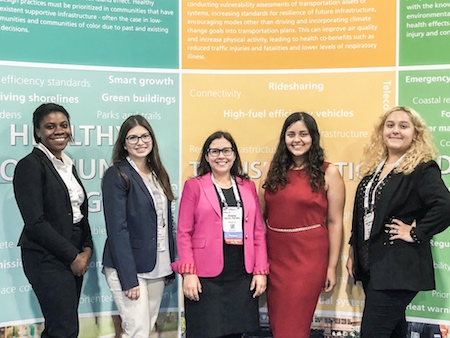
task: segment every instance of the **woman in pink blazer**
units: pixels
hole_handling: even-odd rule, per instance
[[[173,270],[183,276],[183,290],[185,297],[186,334],[188,338],[215,337],[240,337],[243,333],[257,330],[259,326],[258,297],[266,290],[266,276],[269,271],[266,247],[265,230],[255,186],[243,170],[237,147],[231,135],[226,132],[218,131],[209,136],[204,143],[198,167],[198,176],[186,181],[180,203],[177,235],[178,261],[172,264]]]

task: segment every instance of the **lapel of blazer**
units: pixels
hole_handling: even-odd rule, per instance
[[[126,159],[120,166],[123,171],[128,175],[130,180],[136,183],[136,184],[142,192],[148,199],[153,209],[156,209],[154,203],[153,199],[150,193],[141,176],[136,171],[128,162]]]
[[[216,213],[219,217],[221,217],[221,213],[219,199],[218,201],[217,193],[211,178],[211,173],[206,174],[199,178],[201,179],[200,180],[201,186],[208,200]]]
[[[45,166],[51,171],[53,175],[55,180],[63,187],[67,197],[70,201],[70,198],[68,190],[66,185],[50,160],[45,153],[40,150],[41,149],[34,148],[33,151],[41,160],[44,166]]]
[[[373,233],[378,233],[382,227],[383,229],[386,220],[387,222],[386,216],[396,216],[394,215],[390,215],[390,210],[392,210],[392,204],[391,202],[394,196],[398,186],[403,179],[404,175],[400,174],[393,174],[392,176],[383,188],[381,195],[376,205],[376,208]]]

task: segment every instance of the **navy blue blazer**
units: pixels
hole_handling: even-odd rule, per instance
[[[87,216],[88,210],[87,195],[74,167],[72,172],[82,188],[86,197],[84,202],[81,206],[81,211],[84,216],[80,224],[82,232],[82,241],[80,249],[76,247],[70,242],[73,232],[73,220],[72,209],[68,189],[46,154],[39,149],[34,148],[31,153],[19,161],[15,169],[13,182],[15,197],[25,224],[18,245],[24,248],[50,253],[65,264],[70,265],[83,247],[93,247],[92,238]]]
[[[430,290],[435,288],[435,281],[430,239],[436,234],[445,230],[450,225],[450,193],[442,180],[440,169],[435,161],[419,164],[411,174],[405,175],[401,173],[395,174],[387,181],[375,206],[375,211],[369,246],[369,268],[372,285],[375,290],[409,290],[413,291]],[[364,196],[363,188],[365,184],[372,176],[367,176],[358,184],[353,214],[352,236],[350,242],[354,249],[354,260],[355,276],[358,281],[362,278],[362,273],[358,267],[358,244],[363,242],[363,223],[364,211],[363,204],[357,196]],[[421,243],[409,243],[402,240],[389,241],[389,234],[385,232],[385,224],[389,222],[390,218],[397,218],[410,225],[416,219],[416,233]]]
[[[103,265],[117,270],[122,290],[128,290],[139,285],[137,277],[138,273],[152,272],[156,264],[157,248],[157,216],[153,199],[141,177],[126,159],[119,164],[111,167],[105,172],[102,184],[103,206],[106,225],[107,235],[103,256]],[[168,212],[167,216],[169,229],[169,246],[171,261],[175,259],[172,214],[170,200],[167,206]]]

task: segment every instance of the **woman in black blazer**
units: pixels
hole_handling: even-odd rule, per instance
[[[347,266],[350,276],[362,282],[366,297],[361,329],[362,338],[407,337],[407,325],[405,317],[406,307],[419,291],[435,289],[435,283],[432,256],[429,240],[436,234],[446,229],[450,222],[450,194],[441,178],[441,172],[435,160],[437,153],[429,130],[422,118],[413,109],[406,107],[394,107],[383,114],[376,125],[370,142],[365,149],[362,165],[362,179],[356,191],[349,256]]]
[[[38,299],[45,321],[45,328],[41,337],[67,338],[77,337],[79,329],[78,320],[78,306],[83,277],[87,270],[93,244],[87,216],[88,212],[87,195],[73,165],[72,161],[63,151],[72,138],[69,113],[60,105],[49,103],[38,106],[33,115],[34,138],[37,144],[30,154],[19,161],[16,167],[13,181],[15,197],[24,222],[24,228],[19,241],[22,255],[23,269]]]
[[[103,178],[102,187],[103,202],[107,236],[103,257],[104,273],[121,317],[123,333],[120,337],[148,338],[157,318],[164,288],[174,277],[170,264],[174,259],[174,245],[171,203],[174,199],[169,177],[161,161],[155,135],[148,121],[142,115],[132,115],[124,121],[114,146],[112,160],[114,165],[107,170]]]

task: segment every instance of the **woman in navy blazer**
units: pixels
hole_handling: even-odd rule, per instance
[[[87,195],[70,158],[63,151],[72,138],[69,115],[65,108],[57,104],[49,103],[38,106],[33,115],[34,138],[37,144],[30,154],[20,160],[16,167],[13,181],[15,197],[24,222],[24,226],[19,242],[22,255],[23,269],[37,296],[45,321],[45,328],[42,334],[42,338],[77,338],[79,329],[78,320],[78,305],[81,292],[83,277],[87,270],[93,247],[91,233],[87,217],[88,213]]]
[[[190,338],[213,337],[241,337],[242,333],[258,329],[259,323],[258,302],[257,297],[265,291],[268,271],[268,262],[266,249],[265,230],[260,207],[254,184],[243,171],[237,146],[229,133],[218,131],[209,136],[204,143],[197,172],[198,177],[186,181],[180,204],[177,235],[178,261],[172,264],[174,271],[183,275],[183,290],[185,297],[186,334]]]
[[[113,150],[112,160],[114,165],[105,172],[102,184],[103,203],[107,234],[107,238],[104,250],[103,261],[105,275],[122,320],[123,337],[148,338],[157,318],[164,288],[173,278],[173,272],[169,264],[174,260],[174,244],[172,222],[171,203],[174,199],[169,177],[161,161],[155,135],[148,121],[140,115],[132,115],[123,122]]]
[[[405,317],[406,307],[419,291],[435,289],[435,284],[433,263],[429,240],[436,234],[446,229],[450,222],[450,193],[441,178],[440,169],[434,160],[437,154],[428,128],[417,112],[407,107],[394,107],[383,114],[376,125],[369,144],[365,150],[362,169],[363,178],[357,188],[354,207],[352,232],[347,268],[351,276],[362,282],[366,297],[361,330],[362,338],[407,337],[407,325]]]

